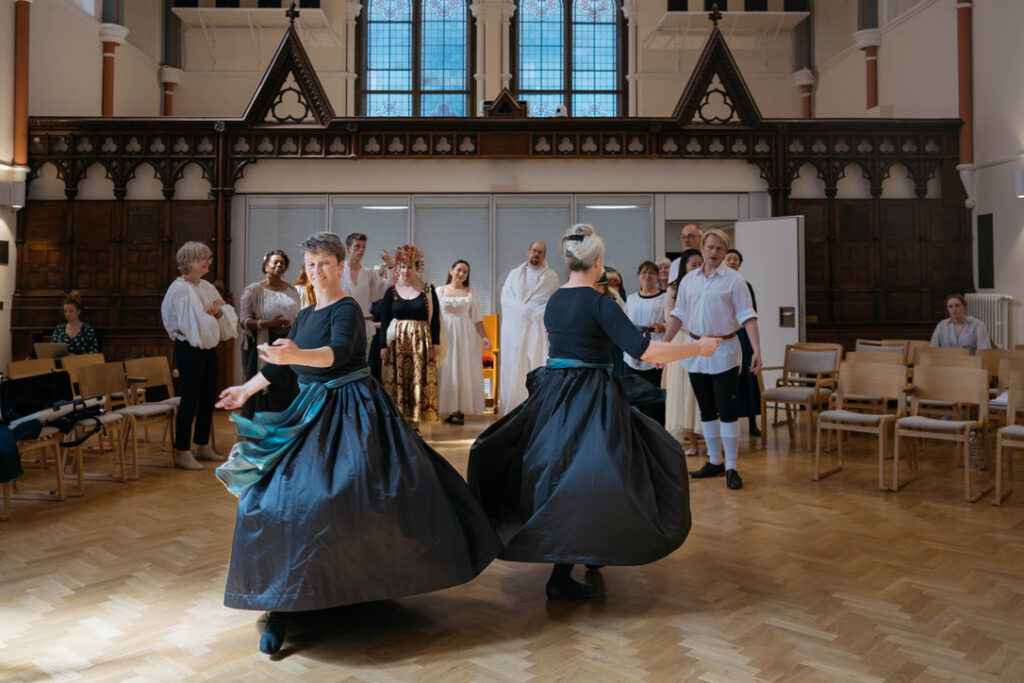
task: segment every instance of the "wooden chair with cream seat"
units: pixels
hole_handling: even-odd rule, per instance
[[[493,398],[485,398],[485,405],[493,409],[496,414],[498,407],[498,355],[500,351],[498,341],[498,315],[484,315],[483,320],[484,330],[491,344],[491,350],[483,349],[483,379],[490,381],[490,391]]]
[[[47,373],[56,370],[55,361],[51,358],[44,359],[30,359],[18,361],[9,361],[7,368],[7,377],[11,379],[17,379]]]
[[[169,364],[165,356],[157,356],[130,359],[123,362],[125,371],[131,382],[136,397],[135,405],[170,405],[177,411],[181,398],[175,395],[172,376]],[[146,389],[161,387],[167,396],[155,401],[146,401]],[[168,437],[173,441],[173,424],[170,429],[163,432],[160,444],[162,450]],[[146,442],[151,442],[148,426],[148,421],[143,420],[143,428]],[[211,428],[211,445],[216,451],[215,430]]]
[[[951,442],[957,444],[957,454],[964,464],[964,494],[967,501],[974,503],[994,488],[991,481],[976,492],[972,482],[972,464],[969,457],[970,439],[972,432],[977,432],[980,459],[988,460],[986,429],[989,402],[987,373],[982,368],[964,368],[927,365],[915,367],[910,392],[909,415],[896,420],[893,466],[891,490],[896,491],[917,478],[919,471],[918,453],[920,440],[935,440]],[[921,411],[925,400],[940,401],[976,409],[976,416],[956,420],[938,419],[922,415]],[[905,458],[908,470],[907,475],[901,479],[899,468],[903,442],[908,439],[911,447]]]
[[[904,344],[906,350],[905,355],[904,364],[908,366],[913,364],[920,349],[925,349],[930,348],[930,342],[927,340],[913,339],[885,339],[881,340],[883,344],[891,344],[900,343]]]
[[[1009,373],[1008,384],[1008,398],[1005,425],[997,431],[996,448],[995,484],[993,505],[1001,505],[1003,500],[1012,492],[1014,475],[1012,450],[1024,449],[1024,398],[1024,371],[1016,370]],[[1004,489],[1004,470],[1006,480]]]
[[[919,357],[919,365],[923,367],[932,366],[971,368],[983,369],[982,359],[976,356],[972,356],[968,354],[957,354],[926,352],[922,352]]]
[[[174,395],[167,358],[161,357],[134,359],[117,364],[121,369],[120,380],[126,387],[125,392],[130,395],[128,385],[136,392],[148,386],[165,386],[169,397],[155,402],[136,401],[129,405],[116,409],[118,413],[131,417],[130,428],[134,450],[138,451],[140,422],[146,444],[154,443],[150,438],[149,423],[153,420],[162,420],[162,429],[158,448],[161,455],[166,451],[166,458],[155,458],[138,455],[138,464],[155,467],[174,467],[173,454],[173,434],[177,409],[180,399]],[[129,385],[128,376],[144,381]]]
[[[906,357],[908,344],[905,340],[880,340],[858,339],[855,342],[854,352],[867,353],[879,353],[892,354],[904,358]]]
[[[79,497],[83,495],[84,476],[80,449],[75,449],[70,454],[60,446],[63,436],[57,429],[51,426],[43,426],[39,436],[33,439],[25,439],[17,442],[22,467],[27,470],[38,468],[53,473],[53,487],[44,489],[26,487],[26,482],[16,479],[11,482],[11,499],[64,501],[67,497]],[[74,474],[76,483],[69,487],[67,480],[68,468]]]
[[[982,367],[986,369],[994,382],[998,376],[1001,362],[1003,359],[1018,360],[1024,361],[1024,351],[1001,349],[978,349],[975,355],[982,359]]]
[[[787,417],[787,425],[791,441],[795,436],[794,424],[796,407],[802,407],[807,411],[808,419],[807,431],[808,443],[812,441],[816,413],[827,407],[838,371],[843,350],[840,344],[791,344],[786,346],[782,376],[776,382],[776,386],[764,390],[761,395],[761,446],[767,447],[767,429],[766,420],[768,404],[785,407]]]
[[[108,411],[99,418],[105,432],[109,439],[114,457],[114,470],[110,472],[86,472],[85,479],[123,481],[139,479],[139,461],[137,441],[133,443],[130,459],[128,455],[127,438],[129,432],[134,433],[132,416],[122,414],[122,409],[112,410],[110,396],[119,393],[127,396],[127,387],[121,364],[116,362],[99,365],[86,365],[78,369],[80,392],[83,398],[106,397],[104,408]],[[90,426],[87,422],[76,426],[76,433]],[[76,450],[81,451],[83,447],[79,446]]]
[[[82,367],[89,365],[99,365],[106,362],[104,355],[101,353],[92,353],[88,354],[74,354],[65,356],[60,359],[62,369],[68,372],[73,387],[77,394],[78,378],[78,370]]]
[[[907,387],[905,367],[901,363],[897,365],[890,363],[861,363],[846,361],[840,365],[835,408],[821,412],[818,417],[814,472],[812,478],[815,482],[843,468],[843,433],[863,433],[876,435],[878,442],[878,484],[880,489],[888,490],[884,470],[886,457],[889,451],[890,435],[893,423],[903,416],[905,403],[903,399]],[[821,467],[822,433],[827,430],[839,433],[837,450],[838,460],[835,466],[823,471]],[[847,406],[847,394],[856,397],[854,406]],[[887,412],[890,404],[895,405],[895,412]],[[887,354],[867,354],[881,357]]]
[[[871,351],[854,351],[845,353],[844,360],[853,363],[869,363],[874,364],[897,365],[904,366],[903,358],[900,354],[890,353],[882,353]]]
[[[922,363],[922,357],[925,355],[935,355],[940,356],[945,355],[958,356],[971,356],[970,349],[961,347],[941,347],[919,346],[914,348],[914,352],[912,365],[916,366]]]

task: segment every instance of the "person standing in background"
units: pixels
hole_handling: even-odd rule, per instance
[[[761,393],[758,377],[750,372],[753,350],[747,331],[741,327],[737,333],[742,350],[742,358],[740,369],[739,387],[737,397],[738,417],[746,417],[748,421],[748,431],[750,436],[759,437],[761,433],[757,423],[757,417],[760,413]],[[743,262],[743,256],[736,248],[728,249],[725,259],[725,265],[738,272]],[[756,296],[750,283],[744,279],[749,290],[754,311],[757,312]]]

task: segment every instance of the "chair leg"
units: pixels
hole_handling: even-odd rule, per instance
[[[795,435],[794,424],[795,416],[792,405],[788,403],[785,405],[786,417],[786,423],[791,446],[795,440]]]
[[[767,427],[767,401],[762,397],[761,400],[761,435],[760,440],[762,449],[766,448],[768,428]]]
[[[1012,493],[1013,489],[1013,468],[1012,449],[1004,448],[1001,433],[997,433],[997,437],[995,471],[995,483],[994,498],[991,504],[998,506],[1002,504],[1002,501]],[[1006,482],[1005,491],[1003,486],[1004,478],[1003,467],[1005,459],[1006,467],[1005,480]]]
[[[878,454],[878,485],[880,490],[887,491],[888,487],[885,483],[885,479],[884,468],[885,458],[888,448],[888,432],[886,423],[882,422],[879,427],[879,433],[878,437],[879,441]]]
[[[824,424],[819,420],[817,424],[815,446],[815,468],[813,480],[818,481],[841,470],[843,466],[843,456],[841,448],[842,439],[842,431],[834,428],[834,425]],[[838,452],[838,461],[836,465],[831,468],[824,471],[821,470],[822,438],[822,433],[826,433],[826,438],[831,435],[834,430],[837,435],[837,441],[840,445]]]
[[[911,433],[906,437],[910,445],[910,453],[906,455],[907,465],[907,475],[901,483],[899,468],[901,445],[902,440],[897,426],[894,443],[893,470],[891,491],[898,491],[903,487],[912,481],[917,478],[918,471],[917,462],[917,440]]]
[[[993,482],[989,481],[986,485],[981,485],[977,492],[974,491],[972,479],[974,474],[970,460],[970,446],[969,441],[970,435],[969,433],[964,436],[962,443],[962,450],[964,463],[965,499],[969,502],[977,502],[993,489]],[[979,446],[979,468],[986,465],[987,457],[987,438],[982,429],[982,442]]]

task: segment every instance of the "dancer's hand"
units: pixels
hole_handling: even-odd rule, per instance
[[[440,345],[434,343],[433,348],[433,353],[435,361],[440,357],[440,354],[441,350]]]
[[[712,356],[716,351],[722,340],[721,338],[717,337],[703,336],[696,342],[698,349],[698,356]]]
[[[484,349],[488,350],[492,350],[492,346],[490,341],[488,337],[484,337],[482,340],[482,344]]]
[[[389,353],[387,347],[381,349],[380,354],[381,359],[384,364],[390,363]]]
[[[215,405],[216,408],[229,410],[241,408],[248,398],[242,385],[225,388],[219,395],[219,400]]]
[[[293,354],[299,348],[291,339],[283,338],[276,340],[272,345],[262,344],[257,346],[260,358],[266,362],[278,365],[289,364],[293,359]]]
[[[753,352],[752,359],[750,367],[750,373],[755,375],[759,373],[761,369],[762,365],[761,357],[759,352]]]

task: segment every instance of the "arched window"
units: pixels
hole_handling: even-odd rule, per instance
[[[361,76],[362,110],[366,116],[465,116],[469,109],[469,26],[466,0],[369,0],[363,25],[363,67]]]
[[[530,101],[530,116],[554,116],[559,105],[565,105],[570,116],[619,116],[623,108],[622,19],[615,0],[521,0],[517,11],[516,60],[514,88],[518,98]]]

